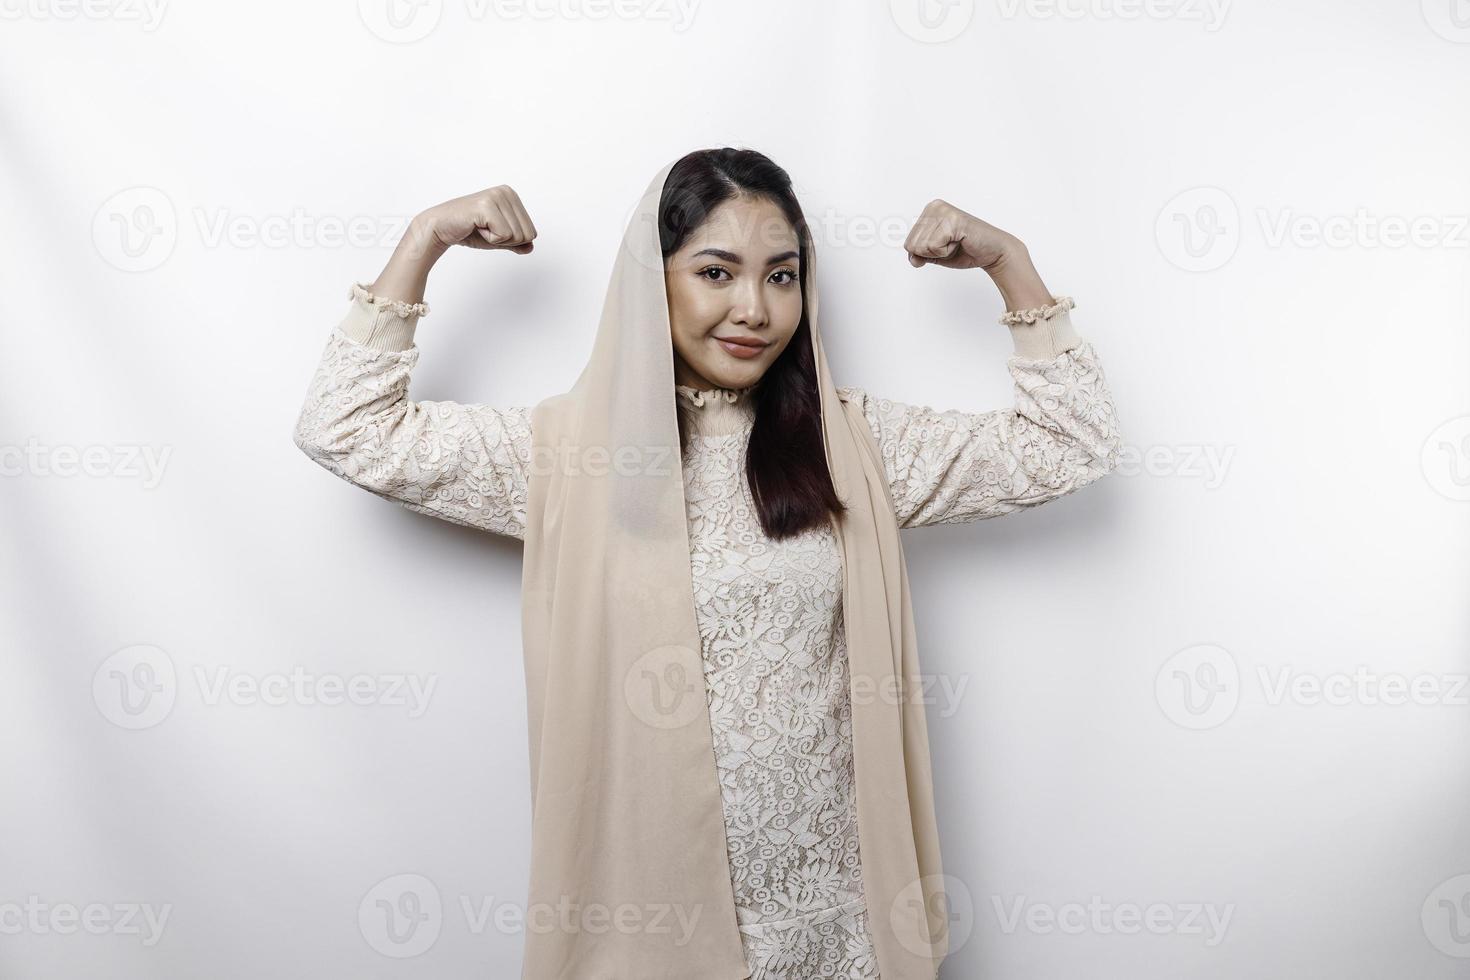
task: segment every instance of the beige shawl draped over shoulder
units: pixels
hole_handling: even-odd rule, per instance
[[[670,162],[659,171],[633,209],[613,269],[590,358],[571,389],[535,405],[523,576],[523,636],[528,705],[533,827],[524,980],[743,980],[748,977],[737,926],[694,605],[675,398],[671,333],[657,217]],[[817,372],[826,458],[837,493],[849,509],[836,526],[844,564],[843,610],[849,659],[860,854],[870,925],[882,980],[933,980],[947,949],[945,906],[916,643],[904,557],[878,447],[858,407],[840,399],[829,374],[818,324],[815,254],[809,232],[803,231],[807,265],[800,273]]]

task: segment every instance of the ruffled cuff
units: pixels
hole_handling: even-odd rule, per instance
[[[1000,322],[1008,326],[1011,332],[1016,356],[1035,359],[1051,359],[1082,344],[1082,339],[1072,324],[1069,311],[1076,306],[1071,297],[1063,296],[1051,305],[1007,312],[1000,318]]]
[[[337,328],[355,342],[380,350],[400,351],[412,348],[417,321],[420,317],[428,314],[429,308],[425,302],[409,303],[373,295],[364,284],[354,282],[349,291],[350,309]]]

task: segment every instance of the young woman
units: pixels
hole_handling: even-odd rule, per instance
[[[1020,240],[941,200],[926,206],[904,245],[910,265],[984,270],[1001,292],[1016,352],[1007,365],[1016,387],[1014,408],[975,413],[899,403],[831,382],[817,321],[814,246],[787,173],[759,152],[727,148],[694,152],[662,168],[635,209],[617,258],[592,353],[573,390],[526,408],[409,400],[406,389],[419,352],[413,340],[430,268],[454,245],[531,254],[537,231],[516,193],[503,185],[425,210],[374,284],[352,286],[349,314],[329,338],[293,435],[301,451],[339,477],[419,512],[524,540],[523,623],[532,767],[533,838],[524,977],[806,980],[821,977],[933,980],[949,946],[914,630],[898,528],[983,520],[1056,499],[1108,473],[1121,441],[1098,355],[1070,324],[1071,301],[1046,290]]]

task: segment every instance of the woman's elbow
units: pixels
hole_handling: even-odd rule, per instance
[[[1097,470],[1099,476],[1105,475],[1112,472],[1118,467],[1123,448],[1121,433],[1114,426],[1105,436],[1098,440],[1097,447],[1094,453],[1094,466]]]
[[[293,427],[292,440],[297,449],[318,464],[342,476],[351,470],[350,461],[358,449],[358,441],[351,429],[335,429],[320,418],[304,411]]]
[[[325,428],[314,414],[308,410],[303,410],[294,422],[292,432],[292,441],[296,448],[309,457],[315,458],[323,454],[328,443],[328,435]]]

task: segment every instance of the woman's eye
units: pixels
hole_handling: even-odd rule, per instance
[[[720,266],[710,266],[699,271],[697,275],[711,281],[725,281],[722,277],[729,277],[728,270]],[[792,270],[782,269],[772,274],[773,278],[778,277],[786,277],[777,281],[778,285],[789,285],[797,280],[797,276]]]

